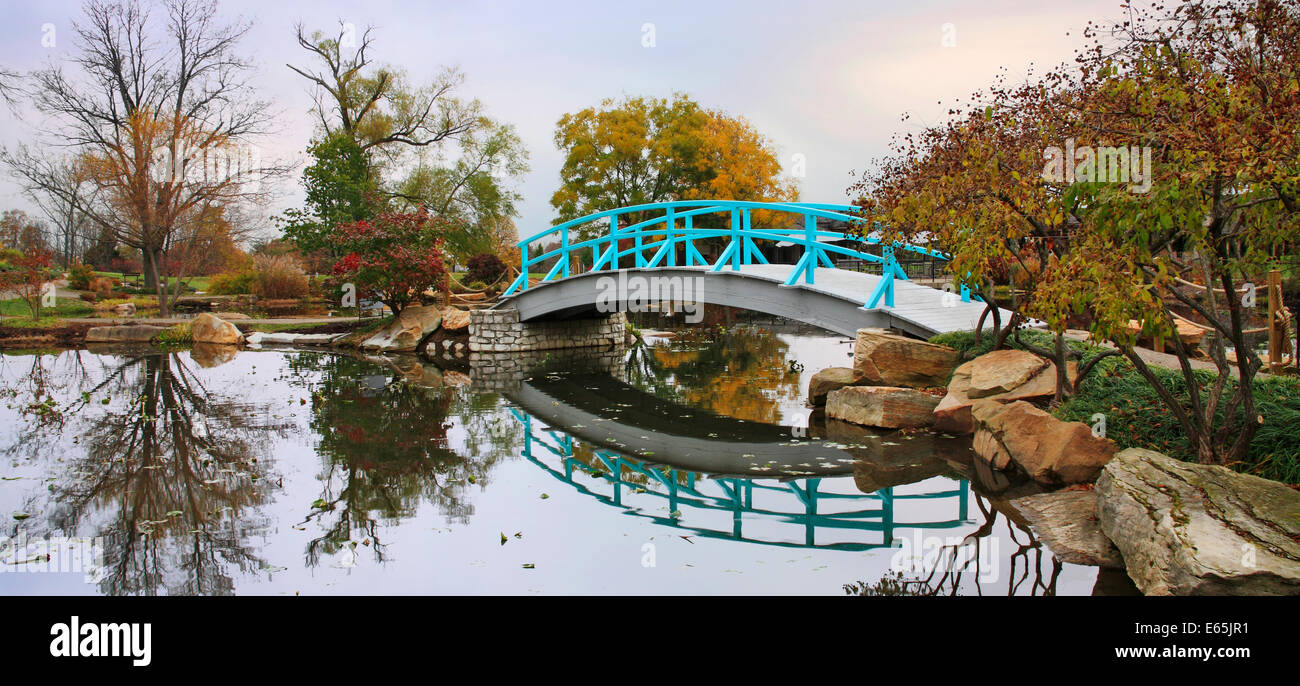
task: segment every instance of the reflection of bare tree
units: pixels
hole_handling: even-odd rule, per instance
[[[273,431],[283,435],[285,427],[260,423],[257,418],[269,414],[244,402],[212,397],[179,353],[151,353],[132,358],[99,358],[115,361],[61,411],[61,434],[77,436],[82,446],[63,477],[50,488],[49,526],[71,532],[90,525],[104,538],[106,571],[100,589],[109,594],[218,594],[232,592],[231,566],[245,572],[262,565],[243,543],[252,510],[267,499],[267,478],[257,459],[256,443]],[[107,406],[91,399],[107,398]]]
[[[1000,567],[1004,563],[1010,567],[1005,574],[995,574],[999,582],[1005,577],[1007,596],[1022,594],[1051,596],[1056,594],[1056,584],[1062,569],[1062,563],[1049,554],[1032,535],[1029,529],[992,506],[988,500],[976,494],[974,500],[983,517],[982,524],[958,543],[942,546],[931,567],[922,577],[909,578],[894,570],[872,584],[862,581],[845,585],[844,590],[851,595],[953,596],[972,593],[985,596],[983,575],[990,570],[982,568],[988,559],[984,548],[996,530],[1001,515],[1008,537],[1017,548],[1008,556],[1000,555],[992,562]]]

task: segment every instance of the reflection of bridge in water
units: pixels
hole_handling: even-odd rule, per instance
[[[510,411],[525,429],[523,456],[575,490],[631,514],[702,537],[741,540],[775,546],[862,550],[893,546],[896,528],[949,529],[967,524],[969,487],[966,480],[956,479],[956,487],[922,493],[896,492],[894,483],[870,492],[838,493],[833,486],[850,483],[847,478],[875,458],[892,459],[912,447],[877,435],[858,436],[861,443],[845,444],[816,440],[791,440],[791,429],[732,418],[671,403],[607,376],[550,376],[523,381],[508,396],[515,406]],[[954,518],[931,521],[897,521],[894,508],[905,501],[926,501],[951,507]],[[819,544],[817,535],[847,531],[878,532],[875,542],[841,540]],[[792,525],[802,529],[802,542],[769,537],[768,530]],[[916,482],[940,472],[912,470],[909,478]],[[658,508],[640,508],[637,502],[663,504]],[[913,449],[923,451],[934,445],[921,441]],[[716,525],[729,514],[730,526]],[[743,533],[746,522],[752,524],[750,536]]]

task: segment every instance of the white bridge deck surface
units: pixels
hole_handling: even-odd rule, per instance
[[[975,329],[986,303],[973,299],[969,303],[961,301],[959,292],[950,294],[941,290],[894,278],[894,308],[885,307],[885,298],[881,298],[876,310],[889,313],[894,318],[906,320],[935,333]],[[860,307],[866,302],[883,277],[867,273],[842,269],[818,268],[814,273],[814,284],[801,281],[795,287],[813,290],[856,302]],[[753,264],[740,266],[739,274],[784,284],[795,265],[778,264]],[[1011,316],[1010,311],[1001,308],[1001,320],[1005,323]],[[985,327],[992,327],[992,316],[985,320]],[[736,273],[729,268],[724,268],[724,272]]]

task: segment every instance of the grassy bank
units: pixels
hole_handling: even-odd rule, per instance
[[[1122,448],[1137,447],[1150,449],[1181,459],[1194,459],[1194,454],[1180,425],[1165,407],[1156,392],[1125,358],[1113,357],[1100,361],[1084,381],[1079,394],[1052,410],[1058,418],[1092,424],[1094,415],[1101,412],[1106,418],[1107,436]],[[1250,444],[1247,457],[1241,464],[1229,465],[1236,470],[1291,484],[1300,483],[1300,378],[1265,375],[1254,380],[1255,402],[1263,421]],[[973,332],[954,332],[933,337],[929,340],[978,356],[991,349],[992,337],[986,335],[980,345],[975,345]],[[1186,405],[1190,395],[1180,372],[1158,368],[1152,368],[1159,381]],[[1021,339],[1038,347],[1051,348],[1052,335],[1042,331],[1023,331]],[[1088,359],[1103,349],[1071,340],[1068,345]],[[1203,384],[1216,378],[1211,371],[1198,371]],[[1224,393],[1224,401],[1235,391],[1237,382],[1229,381]],[[1008,340],[1009,346],[1018,347],[1014,341]]]

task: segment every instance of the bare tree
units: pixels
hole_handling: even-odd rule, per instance
[[[68,156],[55,160],[33,159],[34,155],[21,144],[11,158],[6,151],[4,159],[11,162],[10,171],[22,186],[24,194],[36,204],[47,218],[51,227],[49,243],[57,252],[64,267],[82,259],[83,251],[98,230],[87,215],[86,209],[95,202],[98,189],[91,181],[89,173],[76,157]]]
[[[350,25],[340,22],[338,35],[328,38],[319,30],[308,35],[302,23],[295,27],[298,44],[325,64],[323,70],[286,65],[314,84],[315,112],[321,129],[327,134],[342,132],[352,137],[364,151],[380,151],[391,157],[400,146],[425,147],[466,134],[480,125],[481,107],[477,101],[464,102],[453,95],[464,79],[456,69],[446,69],[426,87],[413,89],[407,84],[403,72],[389,67],[380,67],[368,74],[365,69],[371,65],[372,27],[367,27],[359,39]],[[355,43],[355,51],[344,50]]]
[[[70,146],[100,191],[95,202],[74,203],[95,225],[110,230],[119,242],[141,251],[145,284],[156,291],[162,316],[169,313],[176,293],[168,298],[164,269],[165,250],[181,236],[185,222],[201,214],[200,207],[265,201],[273,187],[266,181],[288,174],[289,168],[260,160],[255,142],[270,131],[270,104],[257,98],[248,80],[255,66],[236,51],[251,25],[242,19],[227,24],[218,19],[216,0],[163,0],[157,4],[166,16],[156,20],[140,0],[86,0],[83,21],[73,23],[78,48],[69,67],[54,63],[27,76],[22,91],[33,108],[49,117],[41,130],[53,146]],[[57,164],[44,153],[4,151],[3,159],[13,169],[34,163],[41,178],[54,178]],[[70,193],[55,194],[62,202],[73,202]]]

